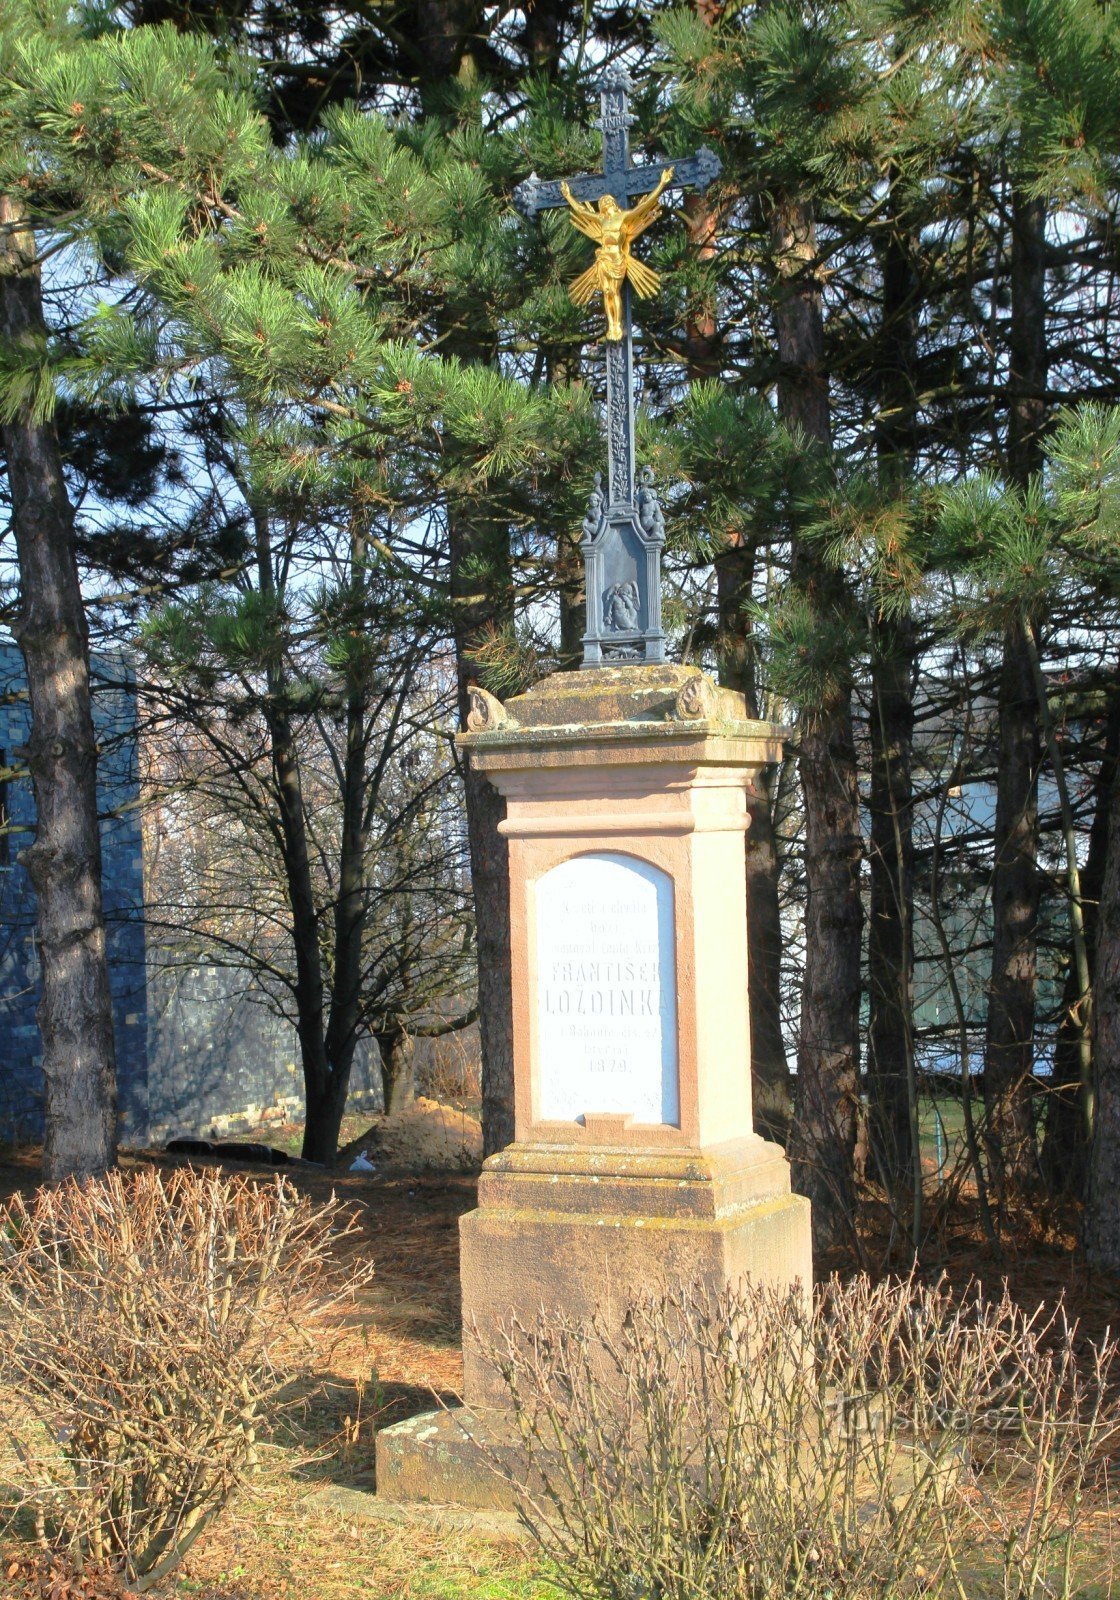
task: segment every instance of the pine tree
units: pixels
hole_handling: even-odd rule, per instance
[[[2,436],[20,572],[20,609],[14,631],[26,668],[32,719],[27,756],[36,802],[35,840],[20,856],[36,891],[35,941],[42,979],[38,1012],[45,1091],[43,1175],[49,1181],[102,1173],[115,1163],[117,1117],[113,1023],[101,895],[101,861],[96,789],[96,745],[91,711],[89,643],[76,556],[73,518],[56,430],[28,395],[13,396],[3,408]],[[41,361],[46,342],[38,253],[33,229],[27,226],[18,191],[0,192],[0,340],[29,364]]]
[[[1120,791],[1115,754],[1118,701],[1113,660],[1107,698],[1107,735],[1096,786],[1098,798],[1084,870],[1070,885],[1070,915],[1075,934],[1080,920],[1088,982],[1080,963],[1074,962],[1077,1043],[1073,1130],[1065,1150],[1088,1154],[1085,1190],[1085,1246],[1091,1263],[1114,1272],[1120,1264],[1120,1210],[1116,1200],[1120,1163]],[[1074,585],[1101,623],[1115,611],[1120,460],[1120,410],[1090,404],[1063,416],[1049,443],[1046,570],[1053,580],[1052,593]],[[1077,856],[1066,850],[1072,881]],[[1015,576],[1023,583],[1022,561]]]
[[[377,8],[340,6],[326,27],[320,6],[306,4],[217,6],[137,0],[127,10],[135,22],[165,22],[230,40],[259,60],[267,92],[267,115],[278,136],[315,129],[331,109],[349,101],[367,107],[400,106],[412,120],[414,141],[468,138],[471,161],[503,195],[531,168],[563,171],[574,135],[581,166],[591,144],[572,124],[583,123],[600,67],[625,43],[645,38],[643,6],[586,7],[577,0],[538,0],[518,13],[484,6],[473,0],[431,5],[430,0],[398,0]],[[548,557],[535,550],[530,573],[520,572],[507,527],[447,509],[453,584],[457,590],[454,636],[462,718],[470,682],[494,670],[496,644],[513,641],[525,612],[515,598],[557,571],[562,621],[561,659],[570,655],[583,629],[574,612],[581,580],[571,532],[580,519],[564,524],[562,495],[554,508],[543,505],[541,523],[562,528]],[[484,1142],[489,1152],[513,1137],[513,1074],[506,845],[499,829],[505,802],[467,767],[463,773],[478,929]],[[445,308],[435,337],[467,363],[498,365],[522,360],[526,332],[541,342],[543,370],[565,383],[577,377],[582,342],[570,316],[546,318],[553,328],[560,322],[560,342],[551,344],[529,296],[528,323],[520,316],[526,283],[511,277],[495,305],[492,274],[479,274],[480,256],[462,252],[460,289]]]
[[[207,395],[211,455],[244,503],[252,582],[241,581],[257,632],[296,957],[300,1036],[308,1099],[307,1154],[329,1160],[336,1141],[353,1046],[362,894],[344,889],[335,914],[335,942],[325,969],[313,894],[292,702],[304,689],[291,675],[285,643],[293,618],[277,573],[300,569],[280,528],[314,528],[317,515],[336,516],[341,502],[356,533],[343,593],[377,580],[363,553],[372,512],[402,534],[401,570],[409,578],[410,525],[445,505],[449,521],[505,530],[526,522],[541,488],[585,438],[591,420],[582,396],[531,391],[494,370],[422,351],[422,345],[454,296],[455,273],[486,248],[497,261],[509,258],[510,244],[475,154],[481,133],[435,142],[353,110],[333,113],[317,138],[280,150],[272,145],[237,63],[225,68],[208,44],[161,29],[137,29],[73,43],[51,54],[34,38],[16,55],[17,113],[41,163],[35,198],[43,226],[57,222],[60,195],[78,196],[83,238],[132,280],[140,299],[90,318],[80,351],[60,361],[59,380],[89,372],[104,394],[141,383],[180,386],[185,399]],[[449,581],[422,569],[410,574],[409,597],[457,623],[457,581],[486,584],[486,552],[477,550]],[[367,686],[353,679],[348,714],[362,722]],[[361,830],[348,825],[353,865],[342,877],[361,873]],[[345,783],[359,810],[361,764]],[[194,86],[210,75],[214,91],[199,97]],[[149,84],[161,82],[158,114]]]
[[[927,16],[883,6],[833,5],[809,20],[798,7],[770,4],[738,11],[713,30],[677,11],[659,29],[685,84],[681,112],[693,128],[722,132],[727,174],[721,228],[732,236],[723,283],[729,329],[742,316],[749,337],[728,335],[722,357],[737,366],[738,382],[774,393],[781,418],[819,460],[819,470],[760,522],[762,544],[772,550],[776,530],[789,539],[790,584],[770,634],[789,670],[780,683],[799,708],[799,746],[806,825],[807,928],[795,1142],[797,1171],[815,1199],[820,1238],[837,1237],[852,1223],[860,1112],[859,1029],[862,857],[854,712],[855,652],[867,648],[867,610],[812,528],[818,514],[803,502],[876,459],[885,503],[908,496],[907,479],[917,448],[914,246],[929,201],[924,174],[945,144],[951,77]],[[913,1087],[910,956],[909,732],[912,643],[895,579],[891,593],[870,598],[875,676],[872,739],[872,912],[871,1082],[886,1087],[873,1099],[876,1169],[892,1183],[911,1170]],[[876,265],[884,288],[874,307],[863,278],[844,305],[867,303],[870,330],[837,302],[835,333],[825,313],[830,266],[855,217],[864,218],[852,255]],[[829,370],[842,359],[862,409],[858,420]],[[750,307],[752,293],[773,306],[773,335],[760,334]],[[744,273],[741,262],[767,261],[768,271]],[[750,625],[751,608],[740,606],[740,629]]]

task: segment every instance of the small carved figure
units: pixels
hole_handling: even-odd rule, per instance
[[[717,697],[715,688],[710,679],[700,672],[686,681],[678,693],[675,705],[675,713],[678,719],[689,720],[712,718],[716,715]]]
[[[605,592],[603,605],[605,629],[612,632],[630,632],[638,629],[640,605],[636,583],[628,581],[613,586]]]
[[[468,703],[467,730],[474,733],[491,731],[509,721],[504,707],[498,699],[480,686],[473,684],[468,688]]]
[[[593,487],[587,503],[587,510],[582,526],[582,531],[585,538],[590,539],[595,538],[599,531],[605,507],[605,498],[602,491],[602,473],[596,472],[594,476]]]
[[[651,224],[659,211],[661,194],[672,184],[674,168],[666,167],[656,187],[628,210],[622,210],[613,194],[603,194],[596,205],[577,200],[565,181],[560,188],[570,208],[572,225],[597,244],[594,264],[571,283],[569,295],[575,305],[586,305],[598,291],[602,293],[607,320],[606,340],[619,342],[624,336],[622,317],[622,285],[628,279],[638,297],[647,298],[656,292],[661,279],[657,273],[631,255],[630,245]]]
[[[653,476],[651,468],[647,467],[642,470],[637,495],[637,511],[640,528],[649,537],[656,537],[663,542],[665,535],[664,516],[656,492],[653,487]]]

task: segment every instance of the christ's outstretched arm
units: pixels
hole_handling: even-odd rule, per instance
[[[597,242],[602,239],[602,226],[600,217],[594,205],[577,200],[572,194],[566,181],[561,183],[561,191],[570,208],[572,225]]]
[[[661,178],[655,188],[624,214],[623,223],[624,238],[630,243],[652,223],[660,207],[660,197],[672,182],[675,168],[669,167],[662,170]]]

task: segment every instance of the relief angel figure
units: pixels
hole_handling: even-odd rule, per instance
[[[628,280],[639,297],[647,298],[656,292],[660,279],[657,273],[631,255],[630,245],[653,221],[659,209],[661,195],[672,182],[675,168],[666,167],[656,187],[629,210],[623,210],[611,194],[603,194],[596,205],[574,199],[567,182],[561,183],[561,190],[571,210],[571,224],[597,243],[594,263],[571,284],[568,294],[576,305],[586,305],[596,292],[602,291],[607,321],[606,340],[619,342],[624,336],[622,321],[622,284]]]
[[[608,631],[632,631],[638,628],[640,617],[640,604],[637,586],[632,582],[624,582],[612,586],[603,597],[604,623]]]

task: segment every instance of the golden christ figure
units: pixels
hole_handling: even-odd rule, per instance
[[[622,321],[622,285],[628,279],[638,297],[648,298],[656,292],[661,279],[656,272],[631,255],[631,244],[653,221],[659,209],[661,195],[673,180],[674,168],[663,169],[659,184],[630,210],[623,211],[611,194],[602,195],[596,206],[573,198],[567,182],[561,184],[561,191],[570,208],[572,225],[597,243],[594,263],[569,286],[570,299],[577,305],[587,305],[596,292],[602,291],[607,321],[606,340],[619,342],[625,336]]]

